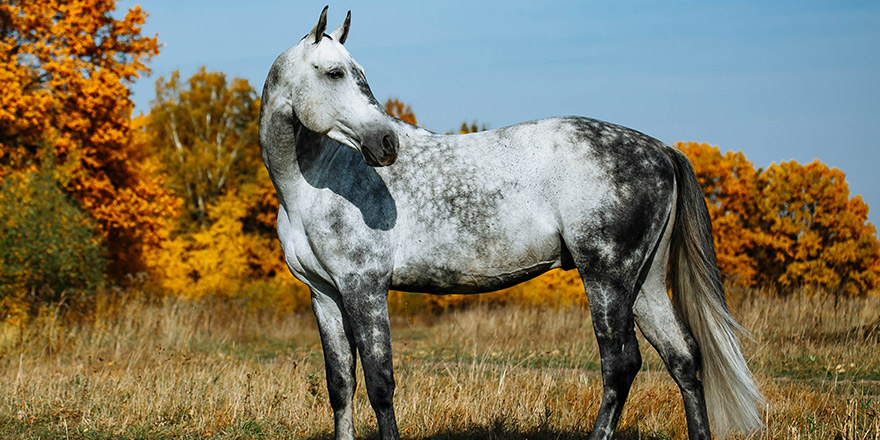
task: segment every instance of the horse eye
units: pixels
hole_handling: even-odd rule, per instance
[[[330,71],[327,74],[327,76],[334,80],[343,78],[344,74],[342,70],[335,69]]]

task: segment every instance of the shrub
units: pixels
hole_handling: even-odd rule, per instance
[[[0,184],[0,293],[2,300],[0,319],[35,311],[38,305],[56,303],[72,290],[85,291],[103,282],[106,264],[99,236],[95,232],[95,224],[61,189],[48,170],[15,172],[6,176]]]

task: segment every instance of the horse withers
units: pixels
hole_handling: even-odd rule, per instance
[[[691,164],[683,154],[646,135],[624,127],[581,117],[550,118],[468,135],[438,135],[386,115],[367,84],[364,71],[343,46],[349,33],[350,13],[340,27],[326,35],[326,6],[316,26],[296,45],[282,53],[272,65],[263,89],[260,127],[262,154],[280,200],[277,229],[288,267],[309,288],[323,346],[328,390],[338,439],[354,439],[352,406],[356,359],[359,354],[369,397],[382,439],[399,439],[393,404],[394,383],[387,299],[388,289],[432,293],[480,293],[511,286],[555,268],[577,269],[585,287],[600,352],[604,392],[590,439],[611,438],[641,361],[634,325],[658,351],[682,393],[690,439],[710,439],[710,420],[717,436],[760,428],[759,395],[735,335],[738,327],[727,308],[716,262],[708,212]],[[667,267],[674,296],[667,295]]]

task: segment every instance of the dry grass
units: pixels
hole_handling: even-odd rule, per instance
[[[251,438],[332,439],[332,419],[325,390],[322,357],[314,320],[308,313],[280,316],[268,311],[248,311],[222,304],[196,304],[170,300],[157,304],[135,301],[123,305],[117,317],[66,326],[49,314],[23,328],[5,329],[0,354],[0,439],[56,438],[61,439]],[[598,371],[599,358],[587,310],[580,308],[534,309],[480,306],[437,316],[394,317],[393,328],[397,387],[396,406],[402,436],[412,439],[585,439],[597,410],[602,383]],[[748,438],[761,439],[880,439],[880,297],[838,300],[825,296],[776,298],[748,292],[732,292],[734,312],[756,339],[745,344],[747,356],[771,405],[766,414],[767,429]],[[638,376],[622,420],[620,439],[684,438],[686,430],[680,395],[653,350],[643,343],[644,371]],[[362,385],[356,397],[357,436],[365,438],[375,437],[375,423]]]

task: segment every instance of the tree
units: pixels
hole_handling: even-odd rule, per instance
[[[137,146],[130,119],[133,107],[128,86],[141,74],[149,71],[146,64],[158,51],[157,38],[140,35],[146,15],[138,6],[130,9],[121,21],[113,17],[116,0],[74,0],[18,1],[0,2],[0,91],[0,178],[51,159],[55,166],[55,176],[62,186],[97,223],[108,249],[111,274],[118,276],[143,269],[143,250],[160,242],[164,230],[166,209],[176,205],[172,196],[164,189],[149,160]]]
[[[175,295],[196,298],[207,296],[238,296],[260,283],[290,284],[293,279],[288,271],[278,244],[275,225],[278,206],[273,185],[262,162],[258,140],[259,99],[247,80],[235,78],[229,81],[221,72],[208,72],[204,67],[183,82],[178,71],[173,72],[168,79],[160,78],[156,84],[157,97],[153,104],[147,125],[152,149],[170,178],[170,184],[186,202],[178,229],[153,257],[155,271],[160,274],[160,284]],[[276,292],[265,293],[283,302],[285,297]]]
[[[675,146],[686,153],[692,162],[705,195],[712,222],[719,267],[732,283],[747,286],[764,286],[786,291],[799,287],[817,287],[839,293],[856,294],[876,289],[880,284],[880,250],[874,226],[867,221],[868,206],[858,196],[851,198],[843,173],[818,161],[803,166],[793,161],[772,165],[765,171],[756,170],[741,152],[728,152],[722,155],[717,147],[695,143],[680,143]]]
[[[880,274],[877,270],[880,250],[874,226],[867,221],[868,207],[858,195],[851,198],[844,173],[817,160],[804,166],[793,161],[772,165],[757,177],[761,195],[756,199],[754,220],[766,233],[759,242],[755,258],[760,270],[759,283],[780,287],[816,286],[836,292],[852,294],[861,293],[880,287]]]
[[[173,72],[168,80],[161,76],[156,83],[156,97],[150,112],[148,126],[154,150],[162,160],[171,185],[180,197],[186,200],[186,214],[192,224],[203,228],[208,225],[207,206],[226,192],[248,182],[253,182],[258,169],[262,167],[258,137],[259,99],[247,80],[235,78],[228,82],[224,73],[208,71],[203,67],[185,82],[181,81],[179,71]]]
[[[748,161],[742,153],[729,151],[722,156],[718,147],[696,142],[679,142],[674,146],[687,155],[692,163],[705,196],[712,223],[718,266],[729,282],[743,286],[753,286],[757,281],[757,264],[753,257],[756,242],[763,232],[750,223],[750,215],[757,196],[757,173],[752,163]]]
[[[385,103],[384,107],[387,114],[391,116],[399,119],[412,125],[418,125],[416,118],[410,106],[405,104],[397,99],[393,99],[389,98]]]
[[[174,295],[191,298],[214,296],[235,297],[253,288],[254,284],[269,282],[275,286],[262,295],[270,297],[275,301],[291,302],[290,292],[301,298],[306,290],[303,286],[288,288],[294,281],[288,270],[284,261],[274,228],[277,205],[274,201],[274,192],[266,170],[262,168],[257,182],[244,184],[238,189],[231,189],[207,205],[207,227],[178,234],[163,244],[162,248],[152,256],[156,272],[160,274],[159,284]],[[266,211],[272,204],[275,208],[271,215]]]
[[[484,124],[478,126],[475,120],[470,124],[463,122],[459,128],[456,134],[462,134],[475,133],[481,131],[485,131],[489,128]],[[449,134],[454,134],[450,132]]]
[[[195,232],[178,236],[167,242],[163,247],[163,251],[157,254],[157,270],[161,272],[160,285],[179,296],[191,298],[199,298],[207,295],[224,296],[234,296],[246,280],[248,239],[242,232],[240,220],[245,214],[244,206],[240,201],[240,195],[231,190],[226,196],[219,198],[209,206],[210,226]]]

